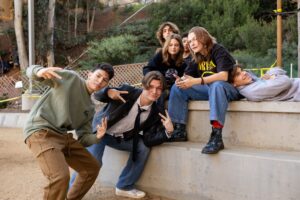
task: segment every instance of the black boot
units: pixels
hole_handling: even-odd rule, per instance
[[[212,131],[209,142],[206,145],[202,150],[202,153],[205,154],[215,154],[219,152],[220,150],[224,149],[224,146],[222,138],[222,129],[214,128],[212,128]]]
[[[183,141],[187,141],[187,137],[186,126],[185,124],[175,123],[174,124],[174,130],[171,136],[168,141],[170,142]]]

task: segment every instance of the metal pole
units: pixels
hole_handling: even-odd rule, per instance
[[[28,39],[29,57],[29,66],[33,65],[35,62],[35,51],[34,46],[35,48],[34,39],[34,0],[28,0]],[[30,77],[29,82],[29,92],[31,95],[32,91],[32,80]]]
[[[282,66],[282,14],[281,16],[282,8],[282,0],[277,0],[277,66],[283,67]]]

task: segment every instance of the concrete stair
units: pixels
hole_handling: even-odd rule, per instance
[[[196,101],[189,104],[188,142],[166,143],[153,148],[141,179],[137,182],[137,186],[150,193],[179,200],[300,200],[300,133],[300,103],[292,102],[257,102],[240,101],[230,103],[229,110],[226,117],[226,123],[223,132],[225,149],[216,155],[207,155],[201,154],[201,150],[207,141],[210,133],[209,118],[209,107],[207,101]],[[128,153],[115,150],[107,147],[104,154],[103,165],[98,179],[102,184],[111,185],[115,184],[122,169],[128,158]],[[20,127],[26,119],[26,114],[22,113],[18,116],[10,113],[6,114],[0,113],[0,126]]]
[[[223,136],[225,144],[230,146],[233,145],[267,149],[290,150],[300,151],[300,102],[259,102],[237,101],[230,103],[223,132]],[[199,102],[194,101],[189,104],[189,122],[187,126],[189,141],[206,143],[210,137],[211,128],[209,125],[209,106],[208,102]]]
[[[300,132],[300,103],[290,102],[254,102],[242,101],[230,103],[229,111],[226,117],[224,132],[225,149],[216,155],[205,155],[200,153],[210,134],[208,102],[196,101],[189,104],[188,142],[167,143],[153,148],[144,172],[137,185],[148,192],[167,197],[180,200],[293,200],[300,199],[300,192],[299,188],[300,180],[300,135],[296,133]],[[104,164],[101,170],[99,180],[106,184],[115,184],[121,171],[127,160],[128,153],[115,150],[107,147],[104,154]]]
[[[240,147],[228,147],[215,156],[201,154],[201,149],[205,144],[190,142],[184,143],[171,143],[162,145],[159,147],[153,148],[144,172],[137,185],[146,191],[154,194],[180,200],[275,200],[299,199],[300,195],[299,185],[300,181],[300,152],[287,152]],[[99,179],[106,184],[115,184],[120,173],[128,158],[128,154],[107,147],[103,161],[104,164],[101,170]]]

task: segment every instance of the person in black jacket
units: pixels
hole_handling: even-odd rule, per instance
[[[184,49],[182,41],[181,36],[177,34],[171,34],[167,39],[164,44],[162,49],[151,58],[147,65],[143,67],[143,73],[145,76],[148,72],[153,71],[157,71],[161,72],[164,76],[166,80],[167,84],[167,88],[166,92],[162,95],[158,102],[158,105],[163,109],[164,109],[164,105],[165,99],[169,98],[168,97],[168,91],[175,82],[175,76],[183,76],[186,65],[184,61],[183,60],[183,53]]]
[[[160,72],[154,71],[148,73],[142,80],[143,89],[136,88],[128,85],[124,85],[119,88],[107,88],[95,94],[95,99],[108,104],[103,109],[94,116],[93,127],[95,132],[101,121],[107,122],[107,128],[106,133],[99,143],[88,147],[88,151],[102,164],[102,158],[104,151],[106,145],[116,149],[130,152],[129,159],[120,176],[116,188],[116,195],[134,198],[141,198],[145,196],[145,192],[135,189],[134,185],[141,175],[150,152],[150,147],[161,144],[169,139],[174,129],[167,111],[165,116],[161,114],[162,112],[156,104],[156,100],[160,97],[165,87],[165,81],[163,76]]]

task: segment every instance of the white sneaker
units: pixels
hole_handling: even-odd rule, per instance
[[[118,196],[128,197],[131,198],[135,198],[137,199],[145,197],[146,193],[145,195],[145,192],[135,189],[130,190],[126,191],[128,190],[124,190],[117,188],[116,187],[115,194]]]

